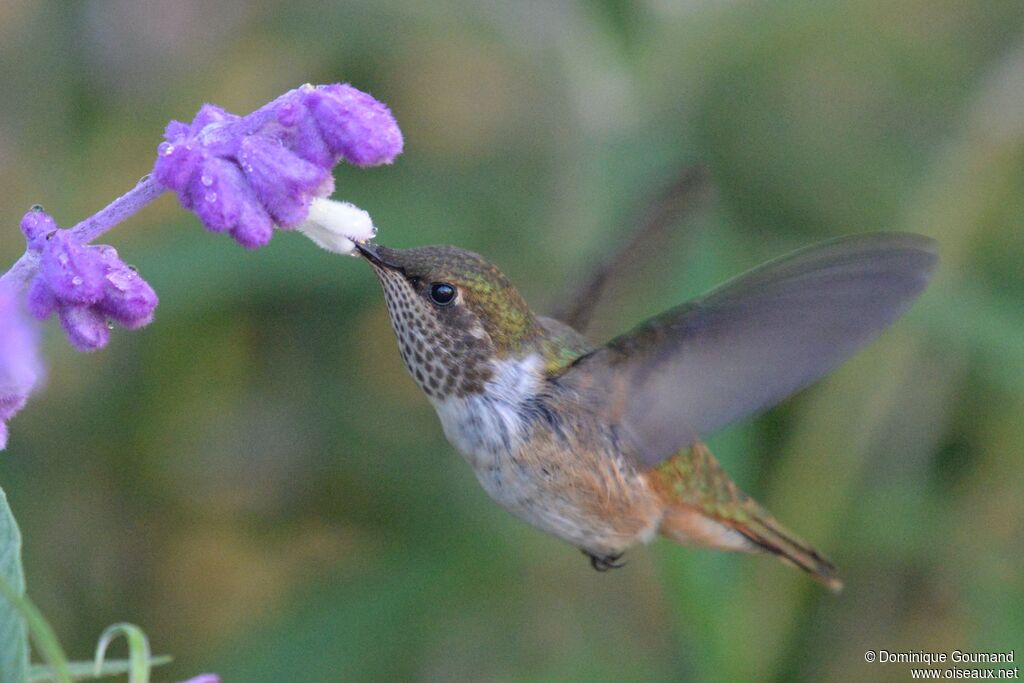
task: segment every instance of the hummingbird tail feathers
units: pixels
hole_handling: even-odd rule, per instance
[[[769,553],[802,570],[834,592],[842,589],[842,582],[831,562],[776,521],[771,514],[739,489],[723,470],[708,448],[702,442],[695,442],[689,449],[685,449],[647,473],[650,485],[660,494],[666,506],[660,529],[661,533],[677,543],[737,551]]]
[[[812,578],[821,583],[834,593],[842,590],[843,584],[834,565],[830,561],[800,539],[784,528],[772,517],[766,514],[752,523],[743,525],[735,524],[731,525],[759,550],[773,554],[783,561],[808,573]]]

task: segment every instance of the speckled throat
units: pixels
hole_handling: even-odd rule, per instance
[[[491,378],[492,372],[489,361],[493,354],[493,345],[485,331],[466,311],[453,307],[445,313],[451,317],[442,324],[432,307],[401,272],[382,267],[370,262],[383,288],[391,323],[397,337],[401,356],[413,378],[430,399],[441,401],[450,396],[462,397],[483,392],[485,383]]]

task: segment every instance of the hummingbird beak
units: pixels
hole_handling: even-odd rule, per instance
[[[366,243],[355,242],[355,246],[359,253],[370,262],[379,267],[391,270],[403,270],[402,266],[388,259],[377,245]]]

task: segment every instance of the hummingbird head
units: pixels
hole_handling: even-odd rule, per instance
[[[484,384],[492,376],[491,360],[524,355],[541,333],[535,317],[510,282],[497,268],[475,253],[450,246],[432,246],[401,250],[370,244],[356,244],[358,251],[372,266],[383,288],[392,326],[398,338],[401,355],[414,379],[430,398],[441,400],[453,395],[460,397],[484,391]]]

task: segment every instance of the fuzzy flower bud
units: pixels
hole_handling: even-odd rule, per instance
[[[311,203],[306,221],[298,226],[298,230],[303,233],[319,246],[325,250],[340,254],[352,254],[355,246],[354,242],[364,242],[376,236],[376,229],[368,213],[352,204],[328,199],[316,199]]]
[[[10,287],[0,287],[0,451],[6,447],[8,433],[6,422],[23,407],[29,394],[42,374],[42,367],[39,359],[37,330],[25,319],[16,292]]]
[[[311,110],[325,141],[333,151],[349,163],[358,166],[371,166],[391,162],[403,149],[403,137],[388,108],[371,96],[347,84],[336,84],[308,91],[305,100],[306,105]]]
[[[305,219],[309,204],[316,197],[329,196],[333,191],[333,179],[329,170],[317,166],[303,159],[286,148],[280,141],[257,136],[248,136],[242,140],[239,147],[238,158],[249,182],[259,200],[278,226],[290,229]]]
[[[29,285],[28,298],[29,309],[35,317],[41,320],[56,312],[70,342],[82,352],[102,348],[108,342],[111,323],[115,322],[128,329],[134,329],[150,323],[158,301],[156,293],[135,271],[121,260],[113,247],[102,245],[85,245],[78,242],[71,231],[59,229],[50,216],[35,209],[25,215],[21,223],[30,249],[40,253],[40,269]]]
[[[174,121],[165,130],[165,141],[159,146],[153,174],[158,183],[177,192],[182,206],[195,212],[209,231],[230,233],[241,245],[251,248],[265,245],[272,237],[272,228],[293,229],[305,221],[312,202],[334,192],[332,168],[342,160],[362,167],[390,163],[403,149],[402,135],[388,108],[371,96],[343,83],[316,87],[307,85],[289,92],[246,117],[238,117],[208,103],[201,108],[191,124]]]

